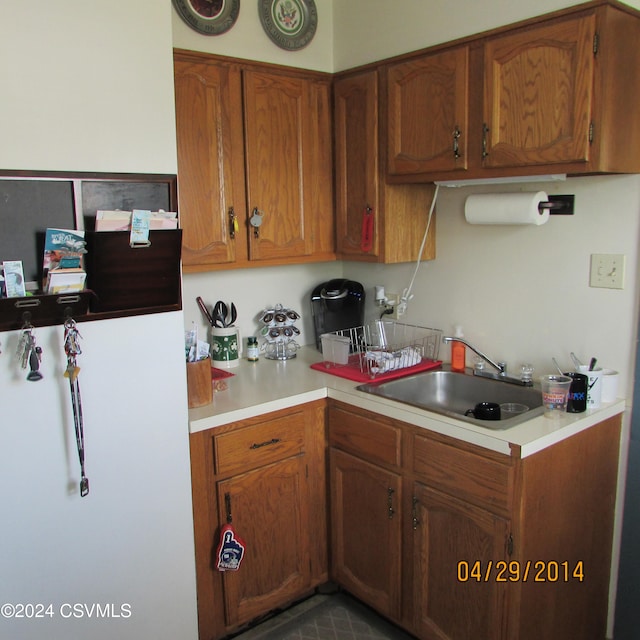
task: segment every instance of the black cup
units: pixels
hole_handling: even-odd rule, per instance
[[[499,404],[492,402],[480,402],[472,409],[470,409],[465,412],[465,416],[471,415],[477,419],[482,420],[500,420],[501,416],[501,410]]]
[[[587,375],[575,372],[568,372],[563,374],[564,375],[571,378],[572,381],[570,387],[567,405],[567,412],[576,413],[580,413],[586,411],[587,405],[588,381],[588,377]]]

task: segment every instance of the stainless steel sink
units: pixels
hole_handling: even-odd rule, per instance
[[[491,429],[500,430],[506,429],[543,414],[541,391],[533,387],[524,387],[500,381],[444,370],[435,370],[421,373],[393,380],[369,383],[358,386],[358,390],[407,404]],[[526,405],[529,409],[525,412],[496,421],[490,420],[479,420],[471,416],[465,416],[466,412],[480,402],[515,403]]]

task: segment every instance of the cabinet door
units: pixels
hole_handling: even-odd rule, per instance
[[[220,522],[227,522],[229,510],[236,533],[246,544],[245,556],[237,573],[228,571],[223,574],[226,625],[234,626],[244,623],[300,596],[311,583],[309,548],[309,525],[305,456],[298,456],[218,483],[217,492]]]
[[[496,38],[486,43],[485,50],[485,65],[484,122],[486,126],[483,165],[487,167],[511,167],[588,161],[590,154],[589,130],[592,119],[592,103],[595,65],[593,47],[595,31],[595,15],[565,20],[557,23]]]
[[[459,47],[390,66],[387,71],[388,129],[388,173],[397,175],[421,173],[431,171],[443,171],[467,168],[468,110],[468,47]]]
[[[401,502],[401,481],[398,475],[338,450],[332,448],[330,464],[331,481],[332,573],[338,583],[359,598],[373,607],[383,615],[397,619],[400,611],[400,595],[401,523],[399,509]]]
[[[336,237],[338,253],[347,259],[364,254],[374,257],[379,256],[379,237],[378,228],[380,220],[378,193],[379,160],[378,155],[378,88],[376,71],[368,71],[354,76],[338,79],[334,85],[335,178],[336,188]],[[369,249],[363,239],[363,233],[372,232]]]
[[[310,81],[299,77],[244,70],[243,75],[244,89],[246,188],[250,219],[256,209],[261,224],[249,227],[249,248],[251,260],[256,260],[308,255],[312,253],[312,223],[305,192],[312,187],[305,169],[311,161],[312,136],[311,131],[313,115],[311,110]]]
[[[509,525],[507,520],[416,482],[414,488],[414,548],[412,557],[414,569],[414,600],[415,622],[420,637],[426,640],[460,640],[470,638],[497,640],[504,637],[506,584],[496,580],[498,573],[494,563],[507,560]]]
[[[246,258],[245,206],[239,71],[229,66],[197,62],[175,58],[176,125],[178,166],[178,191],[180,222],[183,232],[182,260],[186,271],[196,271],[214,264],[234,262],[238,258]],[[232,218],[236,214],[241,220],[240,232],[234,232]]]

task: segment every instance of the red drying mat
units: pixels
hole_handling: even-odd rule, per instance
[[[369,382],[394,379],[433,369],[439,368],[443,361],[423,359],[421,363],[408,367],[399,369],[395,369],[383,374],[379,374],[372,378],[371,376],[361,371],[358,366],[350,365],[338,365],[325,361],[315,363],[309,366],[313,369],[326,373],[358,382]]]
[[[225,370],[214,367],[211,367],[211,374],[212,380],[228,378],[236,375]]]

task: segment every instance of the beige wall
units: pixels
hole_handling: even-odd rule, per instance
[[[83,0],[37,0],[33,2],[0,2],[0,167],[7,169],[61,170],[176,173],[170,8],[155,0],[111,0],[97,4]]]
[[[264,32],[260,20],[256,1],[242,0],[237,20],[233,27],[225,33],[215,36],[202,35],[190,28],[180,17],[176,11],[172,11],[173,41],[175,47],[247,59],[260,60],[267,62],[329,72],[333,71],[333,7],[335,0],[315,0],[318,16],[317,30],[313,39],[305,48],[295,51],[284,50],[273,43]]]
[[[481,1],[459,0],[404,0],[392,2],[385,0],[334,0],[334,69],[340,70],[466,36],[577,4],[569,0],[489,0]],[[629,0],[626,4],[640,9],[640,0]]]

